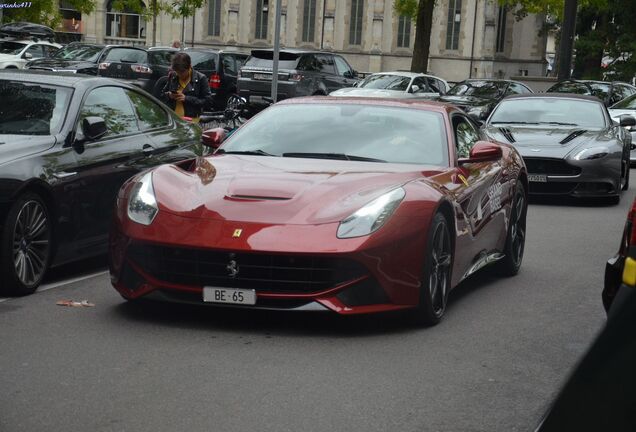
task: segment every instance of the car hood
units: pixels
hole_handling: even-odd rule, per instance
[[[350,88],[344,88],[333,92],[329,95],[334,96],[361,97],[368,97],[391,98],[405,98],[408,94],[404,91],[380,89],[351,88]]]
[[[0,62],[11,61],[19,60],[21,58],[17,56],[10,54],[0,54]]]
[[[184,165],[164,165],[153,172],[153,184],[160,210],[186,217],[270,224],[318,224],[339,222],[379,196],[410,181],[439,173],[439,167],[425,167],[413,165],[274,157],[231,155],[220,155],[189,162],[189,168]]]
[[[42,59],[38,60],[35,60],[27,64],[28,69],[29,68],[55,69],[58,70],[60,69],[75,70],[93,67],[95,67],[95,63],[91,62],[83,61],[79,61],[59,59]]]
[[[592,146],[596,144],[600,146],[609,145],[614,141],[614,137],[598,129],[587,129],[583,127],[518,127],[503,124],[499,126],[489,125],[485,130],[488,136],[497,141],[511,144],[516,147],[522,156],[538,157],[564,158],[569,154],[577,149]]]
[[[456,105],[471,107],[482,106],[487,105],[494,100],[468,96],[455,96],[447,95],[439,97],[439,101],[449,103]]]
[[[57,138],[49,136],[37,136],[15,135],[0,134],[0,165],[11,162],[24,157],[44,151],[54,146]]]

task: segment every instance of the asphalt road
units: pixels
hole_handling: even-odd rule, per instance
[[[600,297],[605,260],[616,251],[625,220],[635,189],[624,194],[620,205],[608,207],[559,201],[533,203],[529,209],[526,252],[520,275],[505,280],[483,273],[467,281],[452,294],[447,314],[441,325],[426,329],[410,327],[401,315],[348,318],[312,313],[283,313],[224,310],[168,304],[133,305],[125,303],[110,286],[108,275],[103,273],[103,258],[59,269],[39,293],[26,298],[0,299],[0,431],[273,431],[532,431],[548,404],[605,321]],[[60,299],[89,300],[97,305],[91,309],[55,306]]]

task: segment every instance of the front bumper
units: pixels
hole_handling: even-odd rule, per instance
[[[265,226],[241,223],[245,238],[238,240],[224,234],[236,229],[237,224],[212,220],[194,220],[160,211],[153,224],[147,227],[116,219],[111,232],[109,257],[111,281],[115,289],[126,299],[149,298],[204,305],[227,306],[229,305],[203,302],[203,287],[208,286],[256,290],[256,305],[243,307],[260,309],[332,311],[344,315],[383,312],[418,306],[421,269],[425,239],[425,230],[416,230],[413,226],[402,221],[386,225],[378,239],[335,239],[336,224],[312,226]],[[231,277],[226,266],[233,259],[240,267],[240,275]],[[332,234],[334,243],[323,241]]]
[[[563,195],[575,197],[606,197],[619,195],[621,190],[620,183],[620,161],[610,156],[600,160],[579,161],[570,159],[562,159],[530,157],[522,155],[528,171],[529,181],[529,193],[533,195]],[[545,176],[546,181],[533,181],[535,175]]]

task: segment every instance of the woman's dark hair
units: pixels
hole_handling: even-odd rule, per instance
[[[186,53],[182,52],[177,52],[179,53],[174,54],[172,58],[172,69],[178,72],[187,71],[191,66],[191,60],[190,56]]]

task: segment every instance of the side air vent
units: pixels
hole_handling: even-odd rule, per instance
[[[515,143],[516,141],[516,140],[509,129],[507,128],[502,128],[499,128],[499,130],[510,143]]]
[[[579,136],[587,132],[586,130],[576,130],[571,133],[562,140],[561,139],[560,144],[565,144],[573,140]]]

